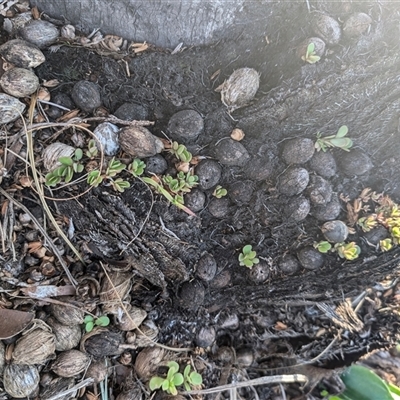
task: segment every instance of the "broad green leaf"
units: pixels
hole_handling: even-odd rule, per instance
[[[173,378],[172,381],[174,385],[175,386],[179,386],[183,384],[184,380],[184,378],[182,374],[180,373],[176,373]]]
[[[190,374],[190,379],[192,384],[194,385],[198,385],[202,384],[202,378],[201,374],[198,373],[194,371]]]
[[[259,259],[257,258],[255,258],[252,260],[253,264],[258,264],[259,263]]]
[[[242,250],[242,253],[246,255],[251,252],[252,248],[252,246],[250,245],[245,245]]]
[[[81,173],[84,169],[84,165],[82,164],[74,163],[74,171],[78,173]]]
[[[307,55],[312,53],[312,51],[313,53],[315,49],[315,45],[313,42],[311,43],[307,46],[307,53],[308,53]]]
[[[97,318],[95,322],[96,325],[104,327],[109,325],[110,321],[108,317],[106,316],[102,316],[98,318]]]
[[[92,321],[90,321],[86,323],[85,328],[86,332],[90,332],[92,331],[94,327],[94,322]]]
[[[64,165],[71,166],[73,164],[73,160],[69,157],[67,157],[63,156],[65,157],[60,157],[58,161],[62,164]]]
[[[339,396],[355,400],[393,400],[388,387],[381,378],[368,368],[358,365],[353,365],[347,369],[341,374],[341,378],[346,387],[345,391]]]
[[[352,143],[351,139],[347,138],[332,138],[334,139],[330,139],[330,143],[337,147],[343,148],[347,148],[350,146],[351,148]]]
[[[75,159],[78,160],[82,159],[83,155],[83,153],[82,149],[78,148],[75,151]]]
[[[66,171],[65,178],[65,182],[67,183],[71,181],[73,177],[74,173],[73,169],[72,168],[68,168]]]
[[[150,378],[149,387],[151,391],[153,391],[158,389],[161,388],[161,387],[165,381],[165,379],[157,376]]]
[[[347,135],[348,131],[348,127],[345,125],[344,125],[340,127],[336,135],[337,138],[341,138]]]
[[[170,391],[170,387],[171,385],[169,380],[167,379],[165,379],[162,383],[161,387],[163,391],[167,391],[168,392]]]
[[[252,260],[245,259],[243,262],[245,266],[251,268],[253,265],[254,264]]]
[[[311,64],[313,64],[319,61],[320,60],[320,56],[314,55],[310,55],[307,59],[306,61]]]
[[[171,361],[167,364],[169,368],[168,374],[168,378],[170,375],[171,370],[172,372],[171,378],[172,376],[172,375],[179,371],[179,367],[178,363],[174,361]]]
[[[90,315],[86,315],[84,319],[84,323],[86,323],[94,321],[94,317]]]
[[[175,396],[179,393],[178,392],[175,386],[171,383],[170,384],[169,389],[167,391],[174,396]]]
[[[184,372],[184,374],[183,374],[185,378],[188,377],[189,377],[189,375],[191,368],[190,364],[189,364],[185,367]]]
[[[256,251],[251,251],[247,254],[247,258],[252,259],[254,259],[256,256]]]

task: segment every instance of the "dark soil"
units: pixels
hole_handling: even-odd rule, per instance
[[[158,342],[169,346],[205,348],[203,356],[209,366],[202,372],[206,387],[227,383],[230,373],[240,379],[285,373],[306,373],[311,381],[304,391],[312,391],[320,379],[331,376],[331,371],[349,365],[371,351],[392,346],[397,340],[398,319],[389,310],[396,305],[396,286],[387,289],[379,283],[386,279],[386,287],[398,276],[398,247],[384,254],[363,240],[357,227],[348,238],[360,244],[362,253],[356,261],[344,261],[335,253],[322,255],[313,249],[314,242],[324,239],[320,228],[326,220],[337,219],[348,222],[346,203],[341,200],[335,214],[321,214],[321,208],[339,197],[354,200],[365,187],[390,195],[395,202],[400,202],[400,176],[397,162],[400,145],[398,139],[400,100],[398,85],[399,45],[394,37],[400,18],[391,3],[371,2],[351,3],[344,12],[336,2],[312,2],[313,17],[323,10],[341,21],[355,11],[368,13],[373,20],[370,30],[356,39],[343,39],[337,44],[328,46],[328,52],[317,64],[306,64],[296,56],[296,47],[313,34],[306,2],[271,6],[271,20],[265,31],[225,40],[211,46],[186,49],[178,54],[154,47],[139,55],[103,54],[90,49],[65,45],[55,52],[45,51],[46,62],[35,70],[41,81],[57,79],[62,83],[51,91],[52,98],[61,94],[70,96],[75,83],[81,80],[95,82],[101,89],[101,101],[107,113],[114,114],[125,102],[135,105],[138,118],[155,122],[148,129],[159,138],[172,137],[167,125],[174,114],[183,110],[195,110],[204,120],[204,129],[195,140],[183,142],[194,155],[213,161],[210,174],[204,160],[197,168],[204,174],[193,202],[197,217],[190,216],[169,203],[138,180],[130,179],[131,187],[121,195],[102,185],[75,199],[88,188],[85,182],[47,193],[62,200],[48,202],[66,232],[71,219],[75,228],[72,241],[84,256],[86,266],[79,262],[68,249],[65,254],[72,274],[83,288],[88,277],[100,281],[103,277],[100,262],[111,270],[127,268],[135,275],[130,304],[143,308],[159,330]],[[284,145],[289,139],[307,138],[315,142],[317,132],[332,135],[343,125],[347,125],[355,147],[348,154],[339,149],[329,150],[333,157],[316,167],[318,160],[290,164],[290,151],[297,152],[298,148]],[[251,104],[229,114],[215,90],[236,68],[254,67],[261,76],[260,88]],[[15,263],[9,250],[3,255],[5,275],[26,283],[35,271],[46,281],[40,266],[28,264],[24,248],[27,242],[26,229],[15,235]],[[42,220],[42,213],[33,190],[15,185],[23,165],[17,161],[2,184],[3,189],[17,188],[13,195]],[[234,128],[243,129],[245,136],[241,143],[249,155],[243,159],[226,162],[230,149],[230,134]],[[251,269],[239,265],[238,257],[243,245],[252,244],[261,263]],[[309,181],[315,184],[316,170],[324,179],[323,205],[310,202],[311,188],[303,192]],[[42,148],[55,140],[54,129],[36,132],[35,143],[39,161]],[[234,350],[237,356],[250,350],[253,360],[244,367],[221,353],[227,347]],[[98,302],[98,293],[88,292],[75,298],[85,307]],[[368,298],[357,311],[356,320],[346,299],[353,300],[362,293]],[[271,387],[261,386],[256,389],[261,399],[280,399]],[[57,141],[73,145],[71,129],[58,134]],[[227,189],[228,195],[218,200],[212,196],[216,183]],[[173,159],[164,151],[168,173],[175,173]],[[299,386],[293,385],[287,391],[289,398],[302,395]],[[319,357],[309,368],[292,366]],[[284,181],[290,172],[299,170],[300,176]],[[251,390],[242,391],[243,398],[255,398]],[[222,176],[212,185],[208,184],[220,171]],[[116,382],[114,396],[124,387]],[[333,345],[326,354],[321,354],[333,340]],[[41,310],[40,305],[32,304],[32,309]],[[23,213],[16,209],[16,220]],[[160,165],[153,159],[145,163]],[[92,131],[98,123],[89,123]],[[139,350],[131,350],[134,359]],[[129,158],[121,152],[118,157]]]

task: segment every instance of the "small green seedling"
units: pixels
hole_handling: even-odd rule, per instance
[[[183,162],[185,162],[189,163],[192,159],[192,154],[187,150],[186,146],[175,141],[173,143],[172,141],[171,149],[170,147],[169,152],[173,154],[176,158]]]
[[[184,370],[183,376],[184,380],[183,384],[186,390],[186,391],[190,391],[194,386],[198,386],[202,384],[202,377],[199,373],[195,371],[191,371],[191,366],[187,365]]]
[[[377,216],[376,214],[371,214],[366,217],[362,217],[357,220],[357,225],[361,227],[361,228],[364,232],[368,232],[372,229],[376,227],[378,225]]]
[[[85,328],[86,332],[91,332],[95,326],[99,326],[104,327],[109,325],[110,321],[108,317],[107,316],[103,316],[96,318],[91,315],[86,315],[84,319]]]
[[[91,159],[97,156],[98,154],[98,150],[96,140],[92,139],[88,141],[88,148],[86,152],[86,156]]]
[[[132,163],[128,165],[128,170],[133,176],[137,177],[142,176],[146,167],[146,166],[145,162],[139,159],[134,159]]]
[[[388,238],[384,239],[379,241],[379,246],[382,252],[388,251],[393,248],[393,246],[392,239]]]
[[[327,253],[330,249],[331,251],[332,245],[327,241],[321,241],[317,243],[314,243],[314,248],[318,250],[318,251],[322,253]]]
[[[227,190],[221,186],[219,185],[214,189],[213,193],[213,197],[214,196],[217,198],[221,198],[227,195]]]
[[[90,172],[89,173],[87,179],[87,183],[90,185],[94,187],[97,187],[103,182],[104,176],[102,176],[100,171],[98,170],[94,170]]]
[[[316,55],[315,49],[315,45],[314,43],[310,43],[307,47],[306,54],[300,58],[304,61],[308,63],[313,64],[319,61],[320,60],[320,56]]]
[[[115,159],[115,157],[113,157],[109,162],[106,171],[106,176],[109,177],[113,177],[120,173],[121,172],[126,168],[126,165],[121,163],[120,161]]]
[[[353,260],[357,259],[361,251],[360,247],[354,242],[347,243],[343,242],[341,243],[337,243],[334,247],[340,257],[349,260]]]
[[[72,180],[74,173],[80,173],[84,170],[84,165],[80,161],[83,155],[83,151],[79,148],[75,150],[73,157],[63,156],[65,157],[60,157],[58,161],[62,164],[61,165],[46,175],[45,179],[47,186],[55,186],[62,181],[63,177],[66,183],[68,183]]]
[[[176,387],[181,385],[184,383],[184,379],[183,375],[179,372],[179,365],[175,361],[171,361],[167,364],[169,368],[166,379],[158,376],[152,377],[149,383],[150,390],[153,391],[161,388],[164,391],[175,396],[178,394]]]
[[[238,258],[240,263],[240,266],[245,266],[249,268],[250,268],[254,267],[252,266],[259,263],[259,259],[256,256],[256,252],[252,250],[252,246],[250,245],[245,245],[243,248],[241,253]]]
[[[122,178],[118,178],[114,180],[111,180],[110,182],[114,190],[119,192],[122,193],[128,188],[130,187],[130,183],[129,182],[122,179]]]
[[[339,128],[335,136],[333,135],[322,137],[321,133],[317,132],[317,139],[315,145],[316,150],[326,152],[329,147],[341,148],[342,150],[349,151],[353,144],[353,142],[350,138],[346,138],[348,131],[348,127],[344,125]]]

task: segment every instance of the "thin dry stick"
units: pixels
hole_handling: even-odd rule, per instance
[[[140,329],[135,323],[130,315],[123,302],[110,277],[106,269],[101,261],[100,260],[100,264],[106,276],[120,303],[121,307],[130,321],[134,324],[135,328],[139,333],[148,338],[148,339],[151,343],[157,347],[176,352],[184,352],[191,351],[194,349],[190,348],[175,348],[160,344],[156,342],[151,339],[143,332]]]
[[[297,374],[291,375],[285,375],[269,376],[263,377],[241,382],[234,383],[218,386],[214,388],[199,390],[193,390],[181,393],[185,395],[209,394],[216,393],[227,390],[235,389],[245,387],[261,385],[265,384],[286,383],[307,383],[308,379],[305,375]]]
[[[65,396],[69,394],[73,393],[82,388],[90,385],[94,383],[94,379],[92,378],[88,378],[70,388],[51,397],[46,400],[56,400]]]
[[[68,268],[57,248],[45,230],[31,212],[22,204],[7,193],[4,189],[0,187],[0,193],[7,198],[19,208],[23,210],[24,212],[28,214],[39,230],[46,239],[50,248],[55,255],[58,259],[66,274],[71,283],[76,287],[77,286],[77,282],[73,277]]]

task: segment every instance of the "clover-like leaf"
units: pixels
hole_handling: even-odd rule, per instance
[[[338,138],[342,138],[347,135],[348,131],[348,127],[346,125],[342,125],[344,126],[341,126],[337,132],[336,137]]]
[[[64,157],[60,157],[58,160],[61,164],[69,166],[72,166],[73,162],[72,158],[71,157],[63,156]]]
[[[161,377],[155,376],[150,379],[149,386],[150,390],[153,391],[161,388],[163,384],[166,380],[165,379]]]
[[[94,322],[93,321],[89,321],[91,322],[87,322],[85,325],[85,328],[86,332],[91,332],[93,330],[94,326]]]
[[[198,372],[194,371],[190,373],[190,381],[192,385],[201,385],[202,383],[202,376]]]
[[[96,325],[99,326],[104,327],[109,325],[110,321],[110,319],[106,316],[102,316],[98,318],[97,318],[95,322]]]

